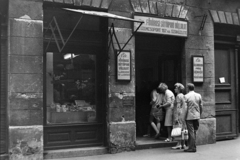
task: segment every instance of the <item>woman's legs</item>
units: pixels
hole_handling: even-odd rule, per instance
[[[160,121],[157,121],[157,128],[159,132],[160,135],[161,125]]]
[[[172,127],[171,126],[167,126],[168,139],[171,141],[171,135]]]
[[[158,128],[154,122],[153,123],[154,118],[151,114],[150,116],[150,123],[152,127],[156,133],[156,136],[158,134],[160,130]]]

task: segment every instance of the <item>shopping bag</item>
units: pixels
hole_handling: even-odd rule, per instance
[[[182,127],[179,123],[176,125],[174,125],[172,130],[171,135],[173,137],[177,137],[182,135]]]

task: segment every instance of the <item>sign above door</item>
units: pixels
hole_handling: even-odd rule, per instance
[[[144,22],[140,28],[139,28],[138,32],[148,33],[157,34],[169,35],[174,36],[187,37],[188,35],[188,22],[186,21],[175,20],[169,19],[159,18],[153,17],[139,16],[135,15],[134,18],[136,20],[142,21]],[[138,27],[138,26],[134,24],[134,29]]]

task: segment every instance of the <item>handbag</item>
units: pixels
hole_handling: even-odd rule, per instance
[[[171,135],[173,137],[177,137],[182,135],[182,127],[178,121],[178,125],[174,125],[172,130]]]
[[[153,113],[153,115],[155,119],[159,119],[161,122],[164,118],[164,115],[162,109],[163,108],[156,109],[158,108],[156,108]]]

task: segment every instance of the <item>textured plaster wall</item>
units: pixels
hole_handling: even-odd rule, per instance
[[[8,76],[9,80],[8,92],[9,96],[9,131],[9,145],[10,159],[17,160],[19,159],[24,160],[38,160],[43,159],[43,73],[43,41],[42,32],[43,28],[42,13],[42,0],[36,0],[32,1],[26,0],[10,0],[9,3],[9,72]]]
[[[209,9],[235,13],[237,13],[237,10],[240,6],[239,1],[235,0],[231,1],[217,0],[205,0],[207,1],[198,0],[194,1],[190,0],[186,0],[185,3],[188,10],[187,18],[189,22],[189,36],[186,41],[185,46],[185,53],[183,59],[185,62],[185,64],[183,73],[185,73],[183,77],[185,84],[192,81],[192,72],[191,67],[192,63],[191,55],[199,55],[204,56],[204,83],[196,86],[196,91],[202,95],[204,104],[203,115],[202,113],[200,124],[200,128],[198,134],[197,144],[207,144],[216,142],[216,129],[215,106],[215,86],[214,49],[214,28],[213,23],[211,17],[209,13]],[[200,16],[207,13],[208,17],[203,30],[200,36],[199,29],[202,18],[195,16]]]
[[[118,49],[117,43],[115,39],[113,43],[115,46],[110,48],[109,55],[108,73],[109,85],[109,94],[108,96],[109,100],[108,115],[107,119],[108,123],[108,139],[109,149],[110,153],[115,153],[123,151],[134,150],[135,148],[136,127],[135,122],[135,105],[127,106],[123,106],[123,101],[126,97],[135,99],[135,54],[134,45],[135,43],[133,38],[124,49],[131,51],[131,63],[132,61],[131,69],[132,73],[130,82],[122,82],[116,81],[116,54],[113,49]],[[116,20],[110,20],[108,24],[114,23],[118,40],[122,47],[125,43],[130,37],[132,33],[132,28],[131,22]],[[133,15],[131,14],[132,10],[129,1],[123,0],[113,0],[108,12],[127,17],[131,17]]]
[[[196,84],[196,92],[198,92],[202,95],[203,101],[203,113],[201,117],[200,126],[198,133],[197,140],[197,144],[202,144],[215,143],[216,139],[216,128],[215,109],[215,93],[214,89],[215,85],[214,68],[214,30],[213,25],[208,9],[211,7],[208,1],[199,1],[201,0],[194,1],[186,0],[186,6],[188,9],[187,19],[189,22],[189,35],[185,43],[185,49],[183,59],[184,63],[183,64],[183,82],[186,84],[192,81],[192,56],[197,55],[204,56],[204,82],[201,84]],[[199,29],[202,22],[202,17],[197,17],[205,14],[209,15],[208,16],[203,30],[199,34]]]

